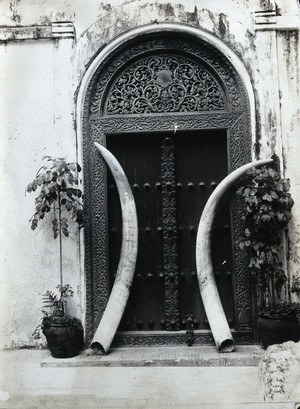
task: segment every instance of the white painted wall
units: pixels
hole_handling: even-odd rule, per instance
[[[28,344],[32,342],[31,335],[40,318],[41,296],[46,290],[55,288],[59,281],[58,241],[52,238],[50,223],[45,220],[34,232],[31,231],[29,220],[34,212],[34,194],[25,194],[25,189],[28,183],[32,181],[41,165],[41,158],[46,154],[57,156],[68,156],[71,162],[76,159],[75,139],[73,127],[73,96],[69,78],[70,74],[70,56],[68,52],[71,48],[64,43],[71,40],[62,40],[58,47],[51,41],[29,41],[25,43],[12,43],[0,46],[1,76],[1,89],[6,91],[1,96],[0,108],[1,126],[1,169],[0,188],[2,198],[1,215],[1,297],[0,320],[3,333],[2,345],[7,346]],[[65,253],[64,268],[66,275],[66,282],[72,284],[76,294],[79,290],[79,262],[78,233],[74,231],[72,240],[64,240]],[[79,307],[79,298],[77,294],[71,302]],[[64,62],[63,67],[57,64],[57,58]],[[43,228],[48,224],[48,229]]]
[[[291,31],[280,31],[280,24],[288,24],[281,19],[267,31],[261,31],[255,23],[258,15],[253,12],[273,9],[275,5],[274,1],[252,0],[212,0],[176,2],[136,0],[130,1],[114,0],[108,3],[98,1],[22,0],[15,2],[1,0],[0,39],[14,27],[39,25],[51,31],[51,21],[73,21],[76,33],[76,38],[44,39],[0,42],[0,95],[1,164],[0,189],[2,196],[0,219],[1,276],[0,323],[2,330],[1,347],[35,345],[30,335],[39,321],[41,304],[41,294],[57,285],[59,279],[58,242],[52,239],[51,231],[39,226],[35,233],[30,230],[29,220],[34,210],[34,198],[32,194],[24,196],[25,187],[33,178],[40,165],[43,154],[67,156],[71,162],[78,156],[81,162],[80,139],[76,141],[75,118],[76,93],[89,64],[99,50],[119,35],[139,26],[156,22],[178,22],[203,29],[220,39],[233,50],[244,64],[252,81],[256,101],[257,135],[260,145],[260,157],[264,158],[276,153],[282,160],[284,174],[291,178],[292,192],[295,201],[293,225],[291,231],[291,259],[288,266],[290,276],[300,274],[297,259],[300,243],[300,168],[298,160],[299,144],[299,91],[300,87],[299,26],[296,30],[300,12],[297,0],[283,0],[276,2],[283,17],[287,17]],[[75,294],[70,311],[84,319],[84,282],[82,249],[76,228],[70,240],[64,240],[65,252],[64,270],[66,275],[65,280],[73,286]]]

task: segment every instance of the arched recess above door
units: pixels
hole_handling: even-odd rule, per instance
[[[90,339],[106,305],[109,291],[108,276],[107,244],[106,179],[104,165],[99,161],[93,142],[106,143],[106,135],[151,132],[167,132],[221,129],[227,132],[228,170],[231,171],[251,160],[251,116],[249,99],[245,85],[234,66],[220,51],[207,42],[188,33],[167,31],[163,32],[146,33],[131,39],[115,48],[102,60],[92,76],[86,91],[83,113],[83,146],[85,194],[88,199],[87,217],[88,221],[85,232],[85,263],[87,294],[87,334]],[[233,209],[233,239],[233,247],[235,271],[234,278],[236,310],[236,323],[237,343],[253,343],[253,300],[250,279],[246,271],[246,262],[238,246],[238,240],[242,227],[239,216],[241,211],[238,204],[234,202]],[[198,334],[199,342],[210,343],[209,338]],[[164,343],[157,339],[154,343]],[[148,344],[152,342],[148,336]]]

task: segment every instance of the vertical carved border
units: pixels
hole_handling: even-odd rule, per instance
[[[234,287],[236,310],[236,316],[237,330],[246,331],[253,331],[254,322],[253,315],[253,306],[254,302],[251,276],[249,273],[247,255],[240,249],[239,244],[243,236],[243,205],[241,199],[232,194],[232,213],[233,256],[235,274],[234,279]],[[251,145],[244,135],[247,134],[247,117],[243,113],[232,125],[230,129],[230,157],[231,163],[230,168],[231,172],[246,163],[251,161]]]
[[[89,122],[88,118],[83,118],[83,166],[84,200],[84,217],[85,221],[84,232],[84,242],[85,252],[84,265],[85,273],[86,295],[86,340],[89,345],[94,328],[93,327],[93,274],[92,249],[92,229],[91,224],[92,216],[91,212],[92,212],[91,206],[86,205],[86,198],[91,196],[91,182],[89,177],[90,173],[89,162],[90,155],[89,132],[90,134],[89,126]]]
[[[174,139],[169,137],[164,137],[161,143],[161,170],[162,192],[162,205],[163,211],[162,215],[163,231],[164,257],[165,300],[165,315],[166,327],[167,331],[180,329],[179,294],[178,268],[177,229],[176,187],[175,172],[175,154]]]
[[[87,291],[86,304],[86,321],[87,323],[86,334],[87,344],[91,341],[96,328],[99,323],[108,300],[108,275],[107,244],[106,239],[107,233],[106,210],[106,172],[104,162],[94,144],[96,142],[103,144],[103,134],[98,126],[91,121],[86,120],[86,127],[89,131],[87,137],[87,143],[84,144],[84,178],[85,196],[86,210],[87,225],[85,227],[85,258],[86,280]]]

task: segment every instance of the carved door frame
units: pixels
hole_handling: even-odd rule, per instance
[[[104,311],[109,295],[107,256],[106,170],[93,143],[94,141],[106,145],[106,134],[158,131],[174,131],[175,124],[181,130],[226,129],[228,140],[229,171],[233,171],[240,166],[251,161],[251,115],[249,97],[244,83],[233,65],[218,49],[202,39],[181,33],[174,40],[166,33],[146,33],[121,44],[103,59],[91,77],[85,95],[82,119],[84,180],[85,197],[89,199],[86,208],[87,223],[85,229],[86,324],[87,341],[90,341]],[[181,54],[205,66],[220,83],[226,97],[226,108],[219,110],[212,109],[177,112],[151,112],[146,114],[128,113],[111,114],[107,112],[109,93],[117,79],[127,70],[129,65],[143,58],[170,51]],[[237,327],[233,333],[237,344],[250,344],[255,342],[254,325],[255,302],[250,275],[247,272],[247,262],[237,243],[243,228],[241,221],[242,210],[238,200],[234,199],[232,205],[233,250],[234,258],[234,283]],[[185,334],[165,332],[157,334],[143,333],[118,334],[115,339],[116,344],[129,345],[148,345],[185,344]],[[195,344],[212,344],[213,340],[209,331],[200,331],[195,333]]]

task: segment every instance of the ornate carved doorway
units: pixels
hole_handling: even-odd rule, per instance
[[[203,42],[187,36],[163,33],[141,36],[138,40],[126,43],[101,63],[92,79],[87,94],[84,111],[84,150],[85,194],[88,205],[88,224],[85,230],[85,260],[87,291],[87,335],[90,340],[105,308],[113,281],[120,252],[120,211],[115,186],[92,142],[104,143],[115,155],[121,163],[132,187],[137,205],[139,225],[139,253],[134,281],[128,305],[115,340],[116,344],[139,345],[185,344],[185,320],[192,314],[195,328],[195,343],[204,344],[213,343],[200,298],[195,270],[195,245],[196,231],[203,207],[212,190],[229,172],[250,161],[250,132],[248,99],[242,83],[233,66],[215,49]],[[219,289],[227,317],[237,343],[253,343],[253,307],[250,277],[246,274],[245,261],[237,242],[242,228],[239,204],[228,196],[221,207],[215,225],[213,243],[213,260]]]

